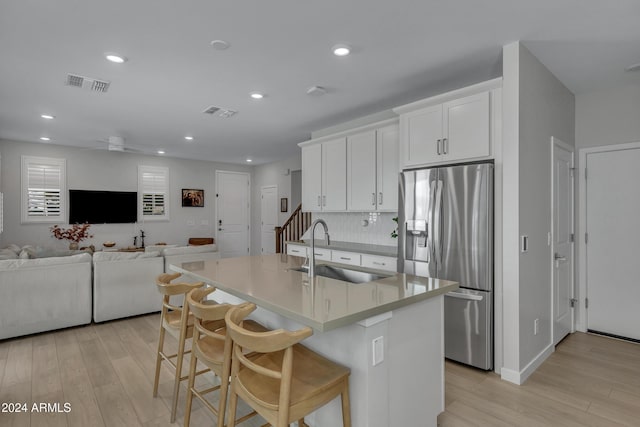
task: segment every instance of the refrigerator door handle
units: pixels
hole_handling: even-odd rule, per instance
[[[480,301],[484,300],[482,295],[478,295],[462,293],[461,293],[453,291],[448,293],[444,295],[446,296],[459,299],[475,301]]]
[[[434,229],[438,231],[436,236],[434,232],[434,246],[437,251],[436,262],[440,265],[442,265],[442,254],[443,250],[442,233],[442,210],[443,206],[442,201],[443,193],[442,195],[443,180],[437,180],[435,185],[436,189],[434,213],[434,220],[437,218],[437,221],[433,221],[434,225]]]
[[[428,215],[429,216],[428,223],[429,230],[428,231],[428,241],[429,249],[428,247],[429,254],[431,259],[436,260],[435,246],[434,223],[434,216],[433,201],[435,196],[436,190],[436,181],[432,181],[429,183],[430,187],[430,207]]]

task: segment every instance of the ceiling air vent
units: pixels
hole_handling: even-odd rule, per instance
[[[212,115],[216,113],[216,112],[220,110],[220,108],[219,107],[211,106],[207,108],[203,111],[203,113]]]
[[[104,93],[108,90],[110,86],[110,82],[78,75],[68,74],[67,76],[66,85],[81,88],[86,90]]]
[[[236,114],[237,112],[238,111],[230,110],[221,110],[219,117],[224,118],[229,118]]]

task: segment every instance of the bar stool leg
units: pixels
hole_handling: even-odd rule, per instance
[[[190,363],[189,374],[188,386],[186,400],[185,410],[184,427],[189,427],[190,423],[190,418],[193,398],[193,394],[192,390],[195,384],[196,369],[197,361],[196,353],[194,348],[192,347],[191,359]]]
[[[184,352],[186,337],[186,322],[187,320],[185,315],[183,321],[179,341],[179,346],[177,355],[176,366],[173,395],[172,408],[170,422],[175,423],[177,408],[180,385],[180,379],[182,376],[182,366],[183,362]],[[187,313],[187,308],[182,311]]]
[[[351,427],[350,407],[349,388],[349,382],[347,377],[344,388],[341,394],[342,411],[343,421],[343,427]]]
[[[157,356],[156,364],[154,385],[153,392],[153,397],[157,397],[158,388],[160,372],[161,365],[162,359],[161,353],[163,352],[163,348],[165,335],[165,330],[163,326],[163,319],[161,315],[160,324],[160,331],[158,343]]]

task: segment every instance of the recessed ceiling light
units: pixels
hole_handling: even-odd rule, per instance
[[[194,137],[192,136],[185,136],[184,139],[190,141],[194,140]]]
[[[161,150],[158,150],[157,153],[158,154],[162,155],[165,154],[165,151]]]
[[[636,63],[636,64],[629,66],[625,68],[625,71],[630,72],[640,71],[640,63]]]
[[[346,56],[350,54],[351,50],[351,49],[348,45],[344,44],[338,44],[334,46],[333,46],[332,50],[335,56]]]
[[[230,45],[227,41],[221,40],[217,39],[219,40],[214,40],[210,42],[210,44],[214,49],[219,50],[225,50],[230,47]]]
[[[47,114],[43,114],[42,113],[41,118],[49,120],[51,120],[55,118],[55,116]]]
[[[251,163],[252,161],[252,159],[251,158],[247,158],[246,161],[247,163]]]
[[[112,53],[106,53],[105,56],[106,59],[112,62],[120,64],[126,62],[127,58],[118,54]]]
[[[48,137],[40,137],[40,140],[45,141],[49,141],[52,139]]]
[[[256,99],[260,99],[264,98],[265,95],[261,93],[257,92],[254,92],[250,94],[251,98]]]

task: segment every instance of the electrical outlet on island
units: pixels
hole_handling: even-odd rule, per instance
[[[537,317],[534,321],[534,335],[537,335],[539,330],[539,320]]]

